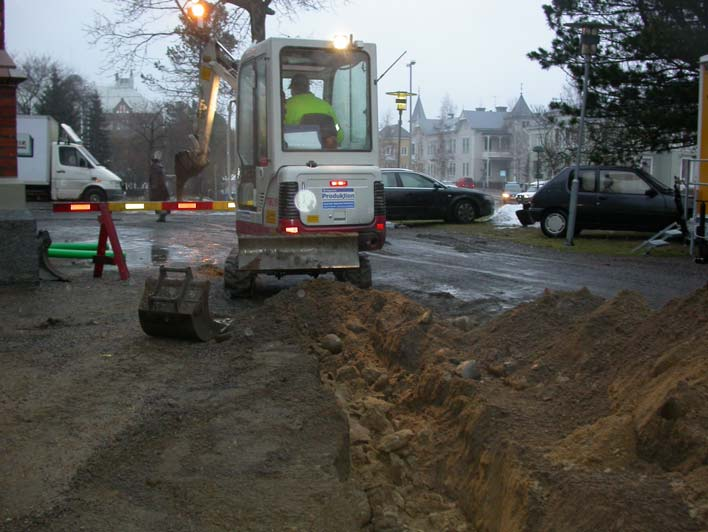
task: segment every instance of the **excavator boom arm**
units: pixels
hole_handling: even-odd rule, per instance
[[[199,74],[200,96],[197,112],[197,126],[195,135],[191,135],[192,149],[180,151],[175,156],[176,191],[178,200],[182,199],[185,184],[189,179],[198,175],[208,164],[209,147],[217,104],[220,81],[224,79],[235,90],[237,86],[237,79],[238,63],[218,41],[212,40],[205,46],[201,56]]]

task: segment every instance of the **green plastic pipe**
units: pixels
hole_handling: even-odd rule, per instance
[[[63,249],[86,250],[96,250],[98,246],[98,242],[55,242],[50,245],[50,249]]]
[[[96,250],[65,249],[58,248],[60,249],[50,247],[48,250],[48,256],[55,258],[91,259],[97,255]],[[108,257],[113,257],[114,255],[112,251],[106,251],[105,255]]]

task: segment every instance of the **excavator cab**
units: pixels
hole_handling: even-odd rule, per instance
[[[225,262],[225,287],[236,297],[251,294],[257,275],[320,274],[331,272],[340,280],[347,280],[361,287],[371,286],[371,271],[365,251],[380,249],[385,241],[385,209],[383,185],[378,163],[376,76],[376,46],[350,40],[337,47],[330,41],[272,38],[256,44],[247,51],[237,64],[218,43],[209,44],[203,53],[200,74],[202,92],[199,123],[193,149],[178,154],[176,161],[177,182],[182,183],[207,165],[209,140],[220,80],[227,81],[236,96],[236,163],[238,167],[236,225],[237,245]]]

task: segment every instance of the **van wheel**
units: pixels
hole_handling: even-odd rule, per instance
[[[560,238],[565,236],[568,223],[567,214],[563,211],[559,209],[555,209],[545,212],[541,221],[541,228],[544,235],[550,238]]]
[[[97,187],[88,187],[83,193],[81,197],[82,201],[95,203],[102,202],[106,202],[107,198],[106,192],[102,189]]]
[[[471,201],[465,200],[460,200],[454,207],[454,217],[457,222],[463,224],[471,223],[478,217],[477,208]]]

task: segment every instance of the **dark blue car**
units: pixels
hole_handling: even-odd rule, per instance
[[[678,213],[672,188],[668,187],[649,174],[640,169],[616,166],[580,166],[579,186],[576,216],[576,233],[584,229],[659,231],[677,220]],[[568,167],[563,170],[539,190],[517,215],[523,225],[540,222],[543,233],[550,238],[566,236],[571,183],[576,167]]]

